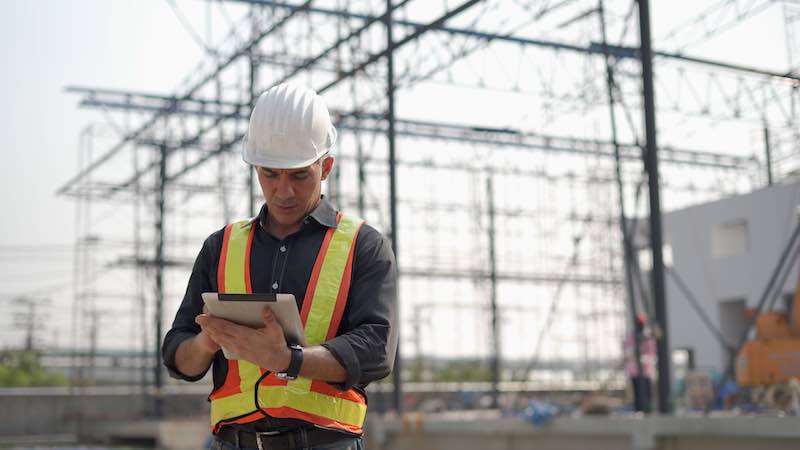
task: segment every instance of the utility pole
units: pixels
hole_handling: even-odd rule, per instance
[[[492,408],[499,408],[499,391],[500,371],[501,351],[498,320],[497,305],[497,279],[495,238],[496,234],[495,227],[495,213],[493,180],[493,176],[490,171],[487,177],[486,183],[489,221],[488,233],[490,272],[490,301],[491,323],[491,355],[490,359],[492,402]]]
[[[671,396],[671,376],[664,278],[662,226],[660,203],[660,193],[656,133],[655,108],[650,23],[649,0],[638,0],[641,49],[640,54],[642,68],[646,146],[644,163],[648,178],[650,209],[650,230],[652,257],[652,283],[656,320],[660,329],[657,338],[659,412],[663,414],[672,413]]]
[[[106,311],[101,311],[94,307],[88,314],[90,319],[89,340],[90,347],[89,350],[89,378],[92,382],[96,382],[96,370],[97,352],[100,330],[101,316],[106,315],[110,312]]]
[[[163,410],[161,391],[163,387],[163,372],[161,366],[162,353],[161,355],[162,321],[164,294],[163,278],[165,265],[164,261],[165,215],[165,187],[167,180],[166,172],[168,151],[166,141],[160,146],[159,171],[157,191],[156,247],[155,258],[156,269],[155,274],[155,292],[156,296],[155,309],[156,334],[155,341],[154,382],[155,380],[154,413],[156,417],[161,417]]]
[[[42,326],[43,318],[41,313],[37,313],[37,307],[49,303],[48,299],[37,299],[24,296],[13,299],[14,304],[24,308],[25,310],[14,314],[15,323],[15,327],[25,331],[25,341],[24,350],[29,352],[34,350],[36,346],[36,334],[37,328],[40,330],[45,327]]]

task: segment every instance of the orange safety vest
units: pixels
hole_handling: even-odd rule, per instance
[[[216,433],[222,425],[232,423],[248,423],[261,419],[264,413],[272,417],[301,419],[319,426],[361,435],[367,408],[365,396],[354,388],[342,391],[323,381],[299,377],[293,381],[281,380],[271,373],[260,382],[257,390],[258,407],[256,403],[256,383],[266,370],[246,360],[227,360],[228,368],[224,384],[210,394],[212,432]],[[364,220],[337,214],[337,227],[327,231],[314,265],[300,313],[308,346],[318,345],[335,337],[346,305],[351,278],[355,239]],[[218,292],[223,293],[252,293],[250,274],[251,247],[256,228],[251,221],[242,221],[226,226],[218,267]]]

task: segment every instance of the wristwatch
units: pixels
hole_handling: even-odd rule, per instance
[[[291,357],[289,366],[285,371],[276,373],[277,378],[291,381],[296,379],[299,374],[303,359],[303,347],[297,344],[289,344],[288,346],[291,352]]]

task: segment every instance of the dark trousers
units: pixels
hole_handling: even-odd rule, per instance
[[[649,412],[651,411],[651,395],[652,383],[650,378],[643,376],[636,376],[631,378],[633,387],[634,401],[634,411]]]
[[[310,447],[306,447],[301,450],[363,450],[363,443],[361,438],[352,437],[354,438],[344,438],[333,443]],[[209,450],[260,450],[257,448],[237,447],[237,446],[222,440],[213,435]]]

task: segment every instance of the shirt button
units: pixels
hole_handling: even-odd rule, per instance
[[[280,252],[286,252],[286,246],[281,246],[280,248]]]
[[[272,285],[272,289],[277,289],[279,285],[277,284],[279,283],[275,282]]]

